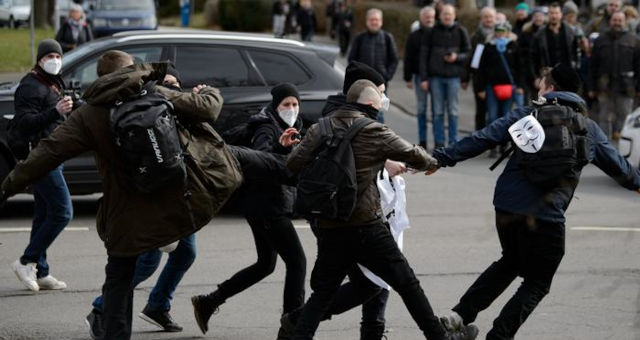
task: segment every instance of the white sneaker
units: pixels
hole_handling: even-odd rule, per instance
[[[37,279],[37,283],[42,290],[59,290],[67,288],[67,286],[65,282],[57,280],[56,278],[50,275],[47,276],[42,278]]]
[[[36,267],[36,263],[27,263],[26,265],[22,265],[19,260],[17,260],[10,265],[12,269],[20,281],[29,289],[33,291],[39,291],[40,288],[37,282],[36,275],[37,271]]]

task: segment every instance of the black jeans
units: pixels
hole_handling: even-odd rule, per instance
[[[133,288],[132,284],[137,260],[137,256],[129,257],[122,257],[108,256],[108,261],[105,268],[106,276],[102,291],[103,301],[103,319],[105,332],[103,340],[127,340],[131,338],[132,320]]]
[[[281,256],[286,266],[286,272],[283,302],[283,313],[287,313],[303,305],[305,292],[304,283],[306,272],[306,258],[298,236],[290,219],[284,215],[267,218],[246,217],[253,234],[258,258],[256,263],[243,269],[230,278],[219,285],[219,292],[224,299],[228,298],[245,290],[272,273],[275,269],[277,255]]]
[[[434,313],[416,277],[405,258],[400,251],[390,232],[382,222],[378,220],[372,224],[354,227],[331,229],[319,229],[318,254],[311,278],[311,285],[313,293],[305,305],[300,317],[297,322],[293,339],[312,339],[319,323],[328,310],[343,280],[354,264],[359,263],[365,266],[388,283],[399,293],[411,315],[425,335],[431,340],[439,340],[444,338],[444,330]]]
[[[475,129],[480,130],[486,126],[487,112],[486,99],[483,99],[478,96],[478,92],[474,88],[475,109],[476,107],[475,114]],[[486,94],[485,89],[478,89],[481,91],[485,91]]]
[[[512,282],[518,276],[523,278],[522,284],[514,295],[503,308],[499,315],[494,321],[493,327],[487,335],[487,339],[513,339],[517,331],[538,304],[549,291],[553,277],[563,257],[565,249],[565,228],[563,224],[550,222],[496,210],[496,225],[502,249],[502,257],[488,267],[472,285],[460,300],[459,304],[453,308],[463,319],[466,324],[473,322],[479,312],[487,308]]]

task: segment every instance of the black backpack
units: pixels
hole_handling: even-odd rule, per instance
[[[345,131],[333,134],[329,117],[318,120],[322,141],[316,152],[314,159],[301,171],[297,187],[295,207],[298,213],[308,219],[320,218],[346,221],[351,217],[356,205],[358,192],[355,163],[351,142],[353,138],[360,130],[375,121],[368,119],[358,119]]]
[[[555,104],[539,106],[533,113],[543,128],[546,136],[542,148],[536,153],[526,153],[515,146],[515,156],[520,167],[529,181],[539,188],[546,191],[556,188],[577,186],[582,168],[588,163],[589,145],[587,136],[586,119],[581,113],[575,111],[570,106]]]
[[[117,102],[110,112],[110,125],[116,139],[116,148],[124,164],[126,176],[130,184],[138,191],[144,193],[151,193],[161,188],[180,184],[185,186],[186,176],[186,169],[182,147],[179,139],[176,120],[173,114],[173,105],[166,97],[153,91],[155,81],[146,83],[141,93],[122,102]]]

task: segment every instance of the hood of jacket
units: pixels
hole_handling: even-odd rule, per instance
[[[111,105],[117,101],[123,100],[139,93],[146,82],[154,80],[162,81],[167,69],[168,63],[147,63],[143,64],[135,64],[102,76],[92,83],[83,96],[87,103],[98,106]]]
[[[322,115],[323,117],[327,116],[345,104],[346,104],[346,97],[343,93],[338,93],[338,94],[327,97],[327,100],[322,110]]]
[[[545,100],[544,104],[557,104],[569,106],[578,112],[582,113],[583,115],[587,115],[588,111],[587,105],[584,99],[583,99],[577,94],[572,92],[562,91],[553,91],[555,92],[550,92],[544,95]]]

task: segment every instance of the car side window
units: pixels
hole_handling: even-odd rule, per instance
[[[220,88],[229,87],[237,87],[250,86],[249,75],[249,69],[240,52],[236,48],[221,47],[183,46],[177,46],[176,53],[176,68],[179,70],[181,79],[183,83],[183,87],[189,87],[198,84],[205,84]]]
[[[256,50],[250,50],[249,52],[253,61],[269,86],[276,85],[283,82],[289,82],[295,85],[299,85],[305,83],[310,80],[310,76],[291,56],[284,54],[268,52]]]
[[[69,84],[69,80],[74,80],[79,82],[81,89],[86,90],[90,84],[98,78],[97,73],[97,63],[100,55],[95,55],[93,58],[83,63],[72,71],[71,75],[65,78],[65,83]],[[127,47],[117,48],[120,50],[130,54],[134,59],[134,63],[152,62],[156,62],[160,60],[162,53],[162,46],[143,46],[141,47]]]

